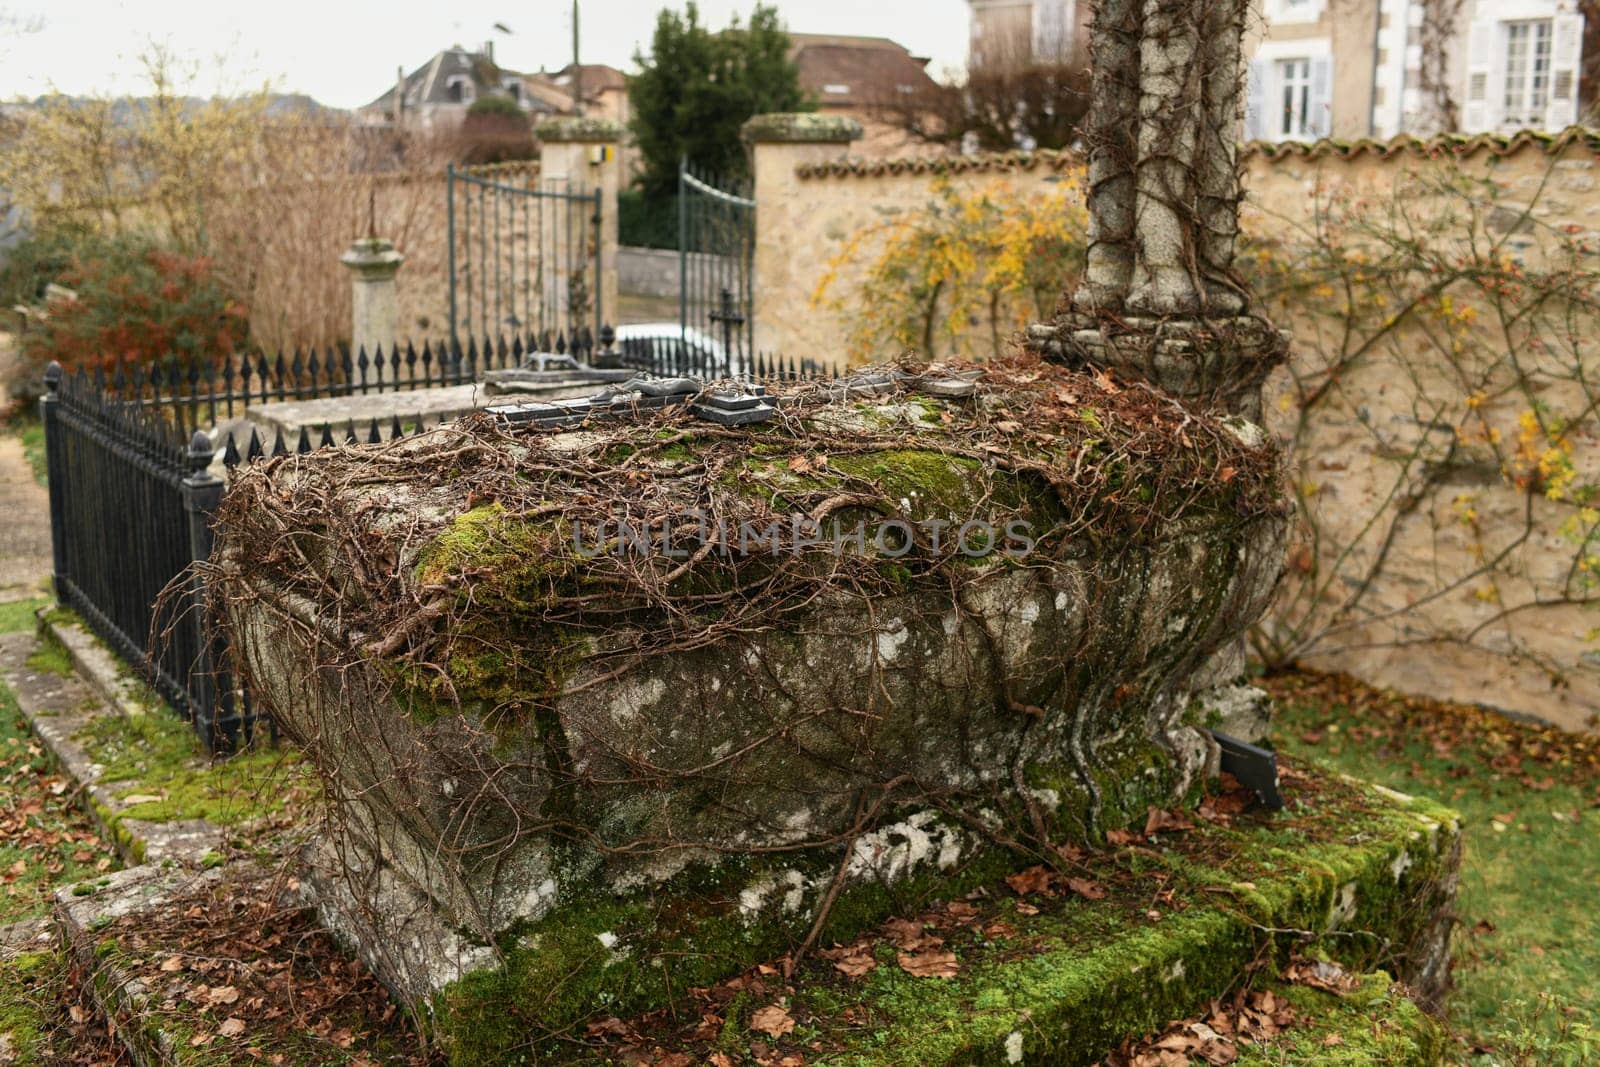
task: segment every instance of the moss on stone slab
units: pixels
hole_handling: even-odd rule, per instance
[[[1448,1037],[1442,1024],[1421,1010],[1389,974],[1381,971],[1363,976],[1356,987],[1340,996],[1299,985],[1276,983],[1271,986],[1274,993],[1294,1006],[1299,1022],[1269,1042],[1241,1046],[1235,1067],[1294,1067],[1314,1063],[1321,1067],[1432,1067],[1443,1062]]]
[[[1072,897],[1050,901],[1037,916],[1017,911],[997,876],[1028,861],[997,850],[958,875],[917,880],[889,896],[846,892],[822,942],[848,941],[889,914],[914,915],[923,902],[960,898],[982,883],[1014,935],[949,943],[961,960],[962,974],[951,980],[914,978],[886,960],[864,983],[852,984],[817,963],[794,978],[793,1014],[815,1018],[810,1036],[831,1054],[807,1060],[852,1066],[1003,1062],[1014,1033],[1023,1033],[1025,1062],[1091,1064],[1127,1036],[1156,1031],[1229,990],[1251,964],[1303,940],[1291,931],[1311,931],[1325,953],[1357,971],[1410,967],[1409,953],[1442,905],[1458,830],[1454,814],[1422,800],[1399,799],[1347,782],[1317,778],[1314,798],[1281,816],[1232,827],[1209,825],[1137,852],[1095,855],[1082,872],[1109,887],[1108,899],[1091,902]],[[587,1019],[662,1008],[689,986],[707,985],[793,948],[809,925],[804,914],[747,927],[710,906],[733,882],[654,892],[647,900],[600,899],[564,904],[507,952],[505,967],[473,975],[445,990],[433,1004],[440,1035],[454,1063],[567,1062],[554,1035],[579,1033]],[[1151,916],[1156,889],[1170,892]]]
[[[163,710],[137,716],[106,715],[96,719],[80,737],[90,757],[103,768],[99,781],[111,787],[119,798],[149,797],[114,814],[97,804],[96,815],[124,853],[138,862],[136,842],[123,823],[129,819],[156,823],[203,819],[220,826],[236,826],[282,812],[291,802],[308,799],[315,787],[295,752],[261,745],[224,759],[206,755],[190,725]]]

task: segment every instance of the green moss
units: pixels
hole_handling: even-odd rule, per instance
[[[0,603],[0,633],[26,632],[35,629],[37,612],[49,602],[43,598],[5,603]]]
[[[35,651],[30,654],[26,662],[29,669],[62,677],[71,677],[74,669],[70,652],[47,631],[42,633]]]
[[[97,813],[125,851],[139,847],[121,824],[128,818],[158,823],[201,818],[222,826],[239,825],[283,811],[288,804],[307,795],[311,783],[296,753],[260,745],[223,760],[207,756],[190,726],[166,711],[156,711],[133,717],[109,715],[97,719],[80,738],[94,761],[104,766],[101,782],[116,786],[119,798],[148,795],[161,798],[128,807],[115,815],[100,809]]]
[[[48,466],[44,427],[42,421],[31,419],[23,424],[19,435],[25,457],[36,481],[39,485],[44,486],[48,484]]]
[[[1273,984],[1272,992],[1294,1006],[1298,1023],[1269,1042],[1241,1046],[1237,1067],[1289,1067],[1311,1063],[1324,1067],[1430,1067],[1443,1061],[1447,1038],[1443,1026],[1426,1014],[1396,986],[1390,976],[1382,971],[1364,976],[1355,988],[1339,996],[1298,985]]]
[[[880,968],[859,986],[842,982],[822,963],[795,977],[794,1015],[815,1020],[823,1046],[846,1050],[823,1062],[856,1065],[998,1062],[1013,1030],[1026,1033],[1026,1061],[1087,1065],[1128,1035],[1154,1031],[1231,989],[1250,965],[1306,946],[1279,931],[1330,929],[1336,900],[1350,904],[1337,933],[1320,942],[1326,952],[1360,974],[1381,966],[1404,968],[1412,945],[1432,914],[1452,839],[1453,815],[1424,801],[1400,802],[1331,780],[1308,808],[1267,824],[1235,829],[1204,827],[1175,847],[1091,860],[1113,895],[1105,901],[1060,900],[1035,917],[1001,906],[1013,934],[950,941],[963,963],[961,976],[945,982],[914,978],[897,968],[888,945]],[[789,950],[809,926],[804,917],[747,925],[732,911],[735,891],[760,877],[761,868],[744,865],[639,898],[565,901],[552,918],[523,932],[500,970],[475,974],[445,990],[433,1004],[440,1032],[453,1063],[499,1063],[557,1047],[543,1036],[572,1031],[593,1015],[635,1013],[662,1006],[687,987],[706,985]],[[854,887],[841,894],[821,943],[846,942],[891,914],[915,915],[926,900],[958,898],[1027,861],[996,850],[956,875],[923,877],[897,889]],[[1152,885],[1171,892],[1152,921]],[[740,1026],[726,1032],[731,1052],[750,1037]]]
[[[1440,704],[1325,679],[1278,678],[1277,742],[1283,750],[1409,793],[1432,793],[1463,814],[1465,839],[1454,978],[1457,987],[1448,1004],[1450,1025],[1470,1044],[1496,1048],[1505,1063],[1600,1063],[1600,1035],[1578,1033],[1575,1022],[1600,1019],[1600,910],[1594,907],[1595,888],[1600,885],[1600,840],[1591,806],[1600,787],[1600,764],[1584,754],[1588,742],[1479,709]]]
[[[730,862],[712,872],[692,873],[648,894],[621,898],[605,894],[561,903],[548,919],[522,930],[507,945],[504,967],[471,975],[440,992],[432,1005],[439,1033],[454,1064],[509,1063],[517,1050],[556,1047],[549,1037],[570,1030],[595,1013],[626,1014],[666,1003],[676,991],[708,984],[793,948],[806,936],[812,920],[806,915],[773,917],[763,912],[762,922],[748,922],[739,912],[739,892],[771,873],[796,868],[825,883],[837,858],[790,864]],[[852,886],[838,896],[823,934],[824,943],[851,938],[895,913],[910,911],[939,896],[962,893],[1019,868],[1028,861],[997,849],[983,853],[956,873],[919,875],[894,886],[872,884]]]
[[[1087,1064],[1127,1035],[1156,1030],[1230,988],[1251,963],[1300,944],[1275,930],[1328,930],[1337,900],[1353,909],[1325,948],[1354,970],[1401,966],[1436,904],[1453,824],[1451,813],[1422,801],[1399,802],[1331,782],[1314,811],[1246,830],[1205,829],[1186,848],[1136,853],[1128,861],[1141,876],[1126,897],[1090,904],[1073,898],[1038,917],[1008,916],[1018,926],[1017,943],[951,944],[963,956],[963,974],[955,981],[927,981],[884,965],[863,986],[839,989],[825,967],[795,981],[807,1015],[838,1020],[849,1006],[854,1023],[823,1029],[824,1043],[852,1050],[830,1062],[859,1065],[994,1062],[1013,1028],[1028,1030],[1028,1060]],[[454,1063],[506,1062],[515,1050],[537,1055],[550,1035],[570,1031],[595,1014],[625,1015],[662,1006],[687,987],[706,985],[791,949],[809,926],[804,917],[746,925],[734,911],[736,891],[757,881],[763,868],[738,864],[690,885],[677,884],[640,899],[607,897],[564,902],[551,918],[522,932],[501,969],[475,974],[445,990],[433,1004],[441,1035]],[[995,849],[958,874],[917,878],[902,887],[857,886],[840,894],[822,943],[846,942],[891,914],[910,915],[930,899],[955,899],[1028,861]],[[1159,922],[1149,919],[1152,883],[1172,891]]]
[[[1210,998],[1229,988],[1250,964],[1291,945],[1271,930],[1327,930],[1332,900],[1348,885],[1356,911],[1324,945],[1355,967],[1386,957],[1399,963],[1432,904],[1434,881],[1441,876],[1443,859],[1426,839],[1420,818],[1449,814],[1427,804],[1373,804],[1366,811],[1345,801],[1327,813],[1347,820],[1344,841],[1312,840],[1287,828],[1259,834],[1224,834],[1235,841],[1233,853],[1215,865],[1169,854],[1151,861],[1159,882],[1178,892],[1158,923],[1140,914],[1150,901],[1129,900],[1123,908],[1071,905],[1058,914],[1022,923],[1028,954],[980,948],[964,956],[964,974],[955,981],[935,983],[912,978],[896,968],[880,968],[865,986],[860,1003],[890,1031],[875,1037],[857,1037],[870,1026],[837,1035],[852,1051],[825,1062],[856,1065],[996,1062],[1013,1030],[1024,1033],[1026,1061],[1087,1065],[1128,1035],[1159,1031],[1168,1020],[1190,1016]],[[1407,856],[1398,884],[1394,873],[1400,854]],[[1253,882],[1258,889],[1239,893],[1241,881]]]
[[[49,1059],[49,1037],[54,1029],[57,1006],[66,994],[65,970],[56,954],[47,952],[23,954],[7,958],[0,967],[0,1040],[0,1047],[9,1047],[8,1063],[42,1063]]]

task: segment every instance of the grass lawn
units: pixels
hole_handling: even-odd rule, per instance
[[[1456,808],[1465,819],[1465,851],[1460,888],[1454,995],[1449,1019],[1459,1038],[1463,1063],[1600,1064],[1600,944],[1600,738],[1527,725],[1478,708],[1397,696],[1335,676],[1291,675],[1266,681],[1280,703],[1273,739],[1280,749],[1404,792],[1429,796]]]

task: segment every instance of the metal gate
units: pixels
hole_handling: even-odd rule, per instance
[[[563,179],[520,185],[493,180],[452,166],[447,167],[447,216],[450,289],[449,313],[452,340],[469,335],[482,339],[511,336],[533,337],[546,349],[561,339],[576,347],[581,339],[598,337],[604,320],[600,282],[602,203],[601,190],[579,191]]]
[[[697,347],[707,338],[719,347],[730,374],[746,374],[753,368],[753,270],[756,204],[747,183],[730,183],[727,189],[694,174],[684,161],[679,172],[680,323],[686,345]]]

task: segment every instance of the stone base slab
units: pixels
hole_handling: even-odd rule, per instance
[[[791,1010],[806,1010],[814,983],[829,1018],[856,1020],[820,1037],[836,1053],[805,1062],[897,1064],[1039,1062],[1092,1064],[1128,1037],[1156,1031],[1236,989],[1253,965],[1291,953],[1324,953],[1357,975],[1385,970],[1398,976],[1417,1003],[1435,1009],[1448,989],[1449,942],[1461,844],[1459,817],[1436,804],[1307,768],[1290,767],[1283,776],[1290,806],[1281,815],[1248,814],[1095,854],[1068,864],[1068,873],[1106,887],[1105,899],[1084,899],[1068,891],[1019,899],[1004,877],[1038,861],[994,849],[972,851],[973,861],[904,880],[883,894],[839,895],[817,945],[872,941],[877,923],[965,900],[1011,929],[987,941],[949,939],[962,967],[954,979],[912,979],[898,969],[893,945],[881,945],[871,979],[842,988],[830,965],[815,958],[792,978]],[[348,894],[315,901],[335,930],[378,970],[407,946],[453,946],[453,953],[435,953],[429,1016],[453,1064],[500,1062],[513,1048],[545,1051],[562,1063],[589,1022],[667,1008],[689,988],[714,985],[766,962],[775,966],[807,936],[823,895],[777,870],[743,885],[672,884],[643,900],[601,896],[561,902],[549,916],[496,947],[441,939],[442,926],[420,895],[389,879],[390,898],[379,893],[381,925]],[[1432,1063],[1437,1044],[1421,1031],[1397,1062]],[[338,893],[338,879],[304,878],[312,891]],[[1024,1059],[1008,1059],[1021,1033]]]

